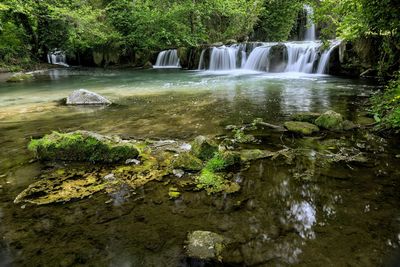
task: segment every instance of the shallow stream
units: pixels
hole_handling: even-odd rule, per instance
[[[294,178],[293,170],[278,161],[260,160],[253,162],[250,167],[237,173],[234,178],[241,186],[239,193],[208,195],[204,192],[184,191],[179,199],[169,200],[167,184],[180,184],[174,176],[161,182],[152,182],[133,192],[123,188],[116,194],[99,193],[83,200],[41,206],[14,204],[14,198],[34,180],[45,166],[33,160],[33,155],[25,148],[32,137],[40,137],[54,130],[60,131],[87,130],[107,134],[116,134],[126,138],[190,140],[199,135],[219,136],[229,134],[225,127],[232,124],[239,125],[252,122],[256,118],[262,118],[266,122],[281,125],[291,114],[302,111],[322,112],[332,109],[344,115],[347,119],[360,124],[368,124],[363,105],[373,91],[375,86],[365,81],[296,73],[270,74],[254,72],[206,72],[171,70],[130,70],[58,69],[36,74],[35,80],[12,84],[0,80],[0,193],[0,266],[202,266],[185,257],[183,248],[187,232],[197,230],[213,231],[230,238],[233,244],[224,261],[228,266],[274,266],[290,265],[313,266],[377,266],[385,264],[393,258],[400,244],[400,156],[399,140],[385,140],[375,135],[359,131],[343,134],[325,134],[321,138],[299,138],[272,132],[267,129],[256,132],[262,149],[276,150],[288,147],[338,150],[342,147],[356,147],[369,155],[369,163],[358,165],[341,164],[320,173],[315,179],[305,181]],[[60,100],[79,87],[94,91],[110,99],[114,104],[107,107],[81,107],[60,105]]]

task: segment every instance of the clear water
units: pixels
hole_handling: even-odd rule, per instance
[[[250,168],[239,173],[235,179],[241,183],[242,189],[238,194],[209,196],[203,192],[184,191],[181,199],[173,201],[168,199],[168,187],[160,183],[148,184],[126,200],[123,196],[127,193],[121,190],[121,201],[109,203],[110,195],[99,193],[90,198],[69,203],[43,206],[15,205],[12,200],[30,184],[45,166],[31,160],[32,156],[25,148],[31,137],[41,136],[54,130],[69,131],[80,129],[139,138],[164,138],[190,140],[200,134],[212,136],[226,134],[225,125],[247,123],[258,117],[269,123],[280,124],[292,113],[303,111],[321,112],[332,108],[349,119],[358,122],[364,115],[360,105],[372,92],[373,86],[363,81],[294,73],[272,74],[247,71],[209,72],[166,70],[77,70],[71,69],[46,72],[37,75],[36,80],[12,85],[0,80],[0,176],[0,266],[194,266],[198,264],[185,258],[183,248],[186,232],[196,230],[206,230],[220,233],[233,239],[231,251],[225,261],[234,266],[300,265],[305,266],[377,266],[387,262],[399,246],[400,232],[399,161],[394,155],[400,154],[397,140],[389,140],[370,156],[375,159],[373,166],[346,167],[341,166],[312,182],[295,181],[286,166],[266,160],[254,162]],[[61,106],[57,101],[80,87],[102,94],[116,104],[105,108]],[[302,146],[302,141],[267,132],[260,136],[263,148],[274,149],[284,146]],[[360,141],[357,134],[344,136],[343,140],[354,145]],[[170,184],[177,182],[171,177]]]

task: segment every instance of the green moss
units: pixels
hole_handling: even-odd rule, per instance
[[[291,132],[303,135],[310,135],[314,133],[319,132],[319,128],[315,125],[307,122],[295,121],[288,121],[290,122],[285,122],[284,125],[287,130]]]
[[[213,158],[210,159],[206,164],[200,175],[196,179],[197,187],[205,190],[210,193],[214,193],[224,191],[227,189],[231,190],[231,185],[232,183],[224,179],[224,175],[220,172],[225,170],[228,168],[240,163],[240,156],[235,153],[226,151],[222,153],[220,152],[214,154]]]
[[[182,169],[188,171],[200,171],[203,167],[203,162],[199,159],[190,153],[188,152],[182,152],[184,153],[180,153],[173,163],[173,167],[177,169]]]
[[[329,130],[335,131],[339,131],[343,129],[343,119],[342,115],[331,110],[326,112],[319,117],[315,120],[315,124],[320,127]]]
[[[198,176],[196,180],[197,184],[197,187],[201,189],[205,189],[209,192],[218,192],[222,191],[224,183],[224,178],[220,175],[216,174],[213,172],[207,169],[203,169],[200,175],[201,176]]]
[[[213,157],[214,153],[218,150],[218,147],[205,137],[203,136],[199,136],[195,138],[195,139],[192,143],[192,153],[198,158],[203,160],[207,160]]]
[[[31,152],[32,150],[40,160],[54,160],[77,161],[104,162],[117,162],[136,157],[138,156],[138,151],[132,144],[115,142],[110,139],[102,138],[101,136],[87,132],[62,133],[54,132],[51,135],[47,135],[40,139],[33,140],[29,143],[28,148]]]
[[[220,152],[215,153],[213,157],[206,163],[205,168],[206,169],[212,172],[215,172],[222,171],[232,166],[240,163],[240,157],[238,154],[231,152],[226,151],[222,153]]]

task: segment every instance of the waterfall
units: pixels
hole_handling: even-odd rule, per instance
[[[322,54],[318,65],[317,72],[318,74],[322,74],[326,73],[329,64],[329,60],[332,53],[335,48],[340,45],[341,42],[339,41],[333,41],[331,44],[329,49],[325,50]]]
[[[307,29],[305,33],[304,40],[307,41],[315,41],[316,39],[316,26],[312,20],[312,17],[314,13],[314,11],[312,7],[308,5],[304,5],[304,8],[307,14],[307,26],[306,24]]]
[[[66,62],[66,56],[64,52],[58,50],[54,50],[56,51],[50,52],[47,55],[48,63],[51,64],[59,65],[67,67],[69,67],[69,66]]]
[[[178,54],[176,49],[169,49],[171,50],[166,50],[159,53],[157,58],[156,63],[154,66],[154,68],[179,68],[181,67],[179,61]]]
[[[236,47],[232,46],[230,47],[223,46],[219,47],[216,47],[212,48],[210,59],[210,65],[209,69],[213,71],[220,70],[229,70],[236,69],[237,58],[237,53],[238,51]]]
[[[318,59],[318,54],[321,44],[316,42],[302,42],[300,43],[286,43],[287,50],[288,56],[288,63],[285,72],[296,72],[313,73],[314,65]]]
[[[198,69],[199,70],[201,70],[206,69],[204,61],[205,61],[204,58],[204,54],[205,56],[206,49],[203,49],[201,53],[200,58]]]
[[[257,47],[251,52],[247,61],[244,66],[244,70],[245,69],[260,71],[264,71],[268,72],[269,70],[269,58],[271,46],[260,46],[262,47]]]

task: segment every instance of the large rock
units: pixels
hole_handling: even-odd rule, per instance
[[[315,120],[315,124],[320,127],[329,130],[335,131],[339,131],[343,129],[343,119],[342,115],[334,111],[330,110],[323,114]]]
[[[117,137],[109,137],[86,131],[75,131],[77,132],[65,133],[52,132],[54,133],[47,135],[40,139],[35,139],[30,141],[28,148],[35,153],[37,158],[44,161],[49,160],[53,161],[55,160],[93,162],[120,162],[137,157],[139,153],[137,148],[133,144],[128,141],[122,140]]]
[[[214,153],[218,151],[218,147],[211,142],[210,140],[203,136],[199,136],[194,139],[194,140],[191,145],[192,145],[192,153],[197,157],[203,160],[207,160],[213,157]]]
[[[221,254],[226,245],[226,241],[224,237],[215,233],[207,231],[195,231],[188,234],[187,238],[186,255],[191,258],[202,260],[222,260]]]
[[[111,101],[110,101],[104,97],[96,93],[83,89],[79,89],[74,91],[67,97],[66,102],[67,105],[106,105],[111,104]]]
[[[310,135],[314,133],[319,132],[319,128],[315,125],[307,122],[291,121],[284,123],[284,127],[289,131],[295,133],[305,135]]]

